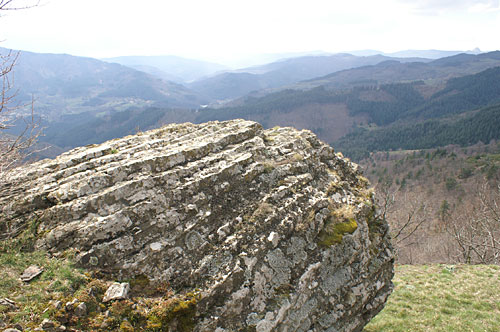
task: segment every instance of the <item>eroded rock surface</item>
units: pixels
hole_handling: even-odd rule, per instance
[[[392,289],[393,259],[386,224],[376,218],[372,192],[354,164],[335,154],[332,148],[318,140],[311,132],[285,128],[263,129],[258,123],[235,120],[226,122],[212,122],[200,125],[186,124],[173,125],[93,146],[77,148],[53,160],[46,160],[11,172],[0,188],[0,203],[4,219],[0,232],[13,234],[24,227],[38,227],[37,247],[54,253],[73,248],[79,251],[79,263],[88,268],[109,271],[119,280],[144,275],[151,279],[167,281],[178,294],[196,292],[199,296],[194,317],[196,331],[330,331],[359,331],[383,306]]]

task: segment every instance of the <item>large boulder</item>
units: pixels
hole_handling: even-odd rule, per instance
[[[177,294],[197,293],[194,331],[359,331],[383,306],[392,289],[393,257],[386,222],[377,218],[372,191],[356,166],[319,140],[309,131],[298,131],[292,128],[276,128],[265,130],[253,121],[235,120],[202,124],[175,124],[100,144],[75,149],[52,160],[44,160],[8,173],[0,188],[0,204],[3,214],[0,232],[13,234],[29,225],[38,227],[36,247],[51,252],[60,252],[72,248],[78,251],[78,263],[87,268],[106,271],[119,280],[142,276],[168,282]]]

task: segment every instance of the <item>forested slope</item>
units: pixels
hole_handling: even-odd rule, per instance
[[[493,139],[500,139],[500,103],[465,115],[452,118],[440,119],[431,119],[420,122],[394,125],[377,129],[371,129],[359,128],[336,142],[334,146],[356,160],[368,156],[369,152],[401,149],[406,150],[425,149],[454,144],[458,144],[464,146],[474,144],[478,142],[488,143]]]

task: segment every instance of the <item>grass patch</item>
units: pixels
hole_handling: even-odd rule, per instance
[[[58,258],[51,257],[43,251],[21,252],[13,241],[5,241],[0,248],[0,269],[1,273],[0,292],[0,298],[8,298],[14,301],[19,309],[15,311],[3,311],[1,319],[8,324],[20,323],[29,328],[34,328],[43,318],[43,312],[47,307],[47,303],[52,300],[62,299],[72,294],[87,283],[87,277],[82,270],[75,268],[72,261],[73,255],[69,252]],[[18,278],[29,265],[36,265],[44,268],[44,273],[29,282],[23,282]]]
[[[71,250],[54,257],[43,251],[27,251],[23,248],[32,247],[35,234],[29,230],[17,238],[0,242],[0,299],[7,298],[15,302],[15,308],[11,308],[6,305],[0,305],[0,321],[8,327],[20,324],[26,331],[32,331],[39,326],[44,318],[52,320],[57,326],[62,325],[82,331],[144,331],[148,332],[167,331],[191,332],[195,327],[197,302],[202,298],[197,290],[183,294],[174,294],[167,284],[159,282],[153,283],[143,274],[129,280],[132,289],[129,299],[114,301],[103,303],[102,298],[111,281],[97,278],[98,272],[92,274],[74,266],[74,254]],[[29,282],[22,282],[19,277],[29,265],[36,265],[44,269],[43,273]],[[86,313],[82,315],[75,315],[75,307],[82,303],[86,304]],[[61,303],[57,307],[54,303]]]
[[[364,332],[397,331],[427,331],[448,331],[452,332],[461,331],[500,331],[500,294],[498,290],[500,286],[500,267],[483,265],[400,265],[396,266],[394,280],[395,288],[384,309],[364,328]]]

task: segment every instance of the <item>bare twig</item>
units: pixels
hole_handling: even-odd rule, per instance
[[[2,180],[5,171],[17,165],[33,152],[28,151],[36,142],[41,133],[40,122],[35,118],[34,105],[34,98],[30,103],[24,104],[18,104],[14,101],[19,91],[14,90],[14,79],[13,70],[19,58],[19,53],[12,50],[0,55],[0,77],[1,81],[0,102],[0,180]],[[22,2],[15,0],[0,0],[0,11],[25,9],[34,7],[39,4],[39,0],[27,1]],[[17,125],[19,128],[19,121],[23,121],[24,123],[20,133],[14,134],[10,134],[6,131]],[[27,117],[20,114],[20,112],[27,113],[29,108],[30,113]]]
[[[498,203],[500,200],[500,187],[493,188],[486,182],[478,185],[472,205],[463,211],[458,211],[453,221],[447,226],[447,230],[452,236],[457,244],[463,262],[468,263],[495,264],[500,263],[500,206]]]
[[[32,4],[28,4],[21,6],[14,6],[13,4],[14,2],[19,3],[19,1],[11,0],[0,0],[0,11],[16,10],[27,9],[35,7],[39,5],[40,4],[40,0],[36,0],[30,1],[34,3]]]

